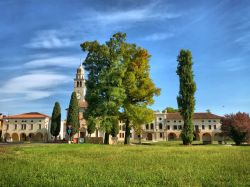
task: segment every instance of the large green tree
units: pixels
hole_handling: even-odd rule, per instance
[[[141,125],[142,123],[146,123],[152,121],[153,117],[153,111],[148,108],[148,106],[154,103],[153,97],[160,94],[160,89],[156,88],[150,76],[150,67],[149,62],[150,56],[147,50],[140,47],[138,47],[134,44],[130,44],[126,43],[124,46],[123,51],[125,71],[126,76],[124,76],[123,81],[123,85],[125,89],[126,93],[126,97],[123,103],[123,110],[122,117],[125,122],[126,128],[124,144],[130,144],[130,132],[132,125]],[[142,114],[146,113],[150,113],[149,118],[145,115],[138,115],[138,113]]]
[[[66,129],[68,133],[68,129],[71,128],[71,132],[70,136],[72,136],[78,132],[80,127],[79,118],[79,107],[77,98],[76,93],[77,92],[72,92],[72,93],[69,106],[68,111],[66,125],[67,129]]]
[[[181,133],[182,140],[184,145],[188,145],[192,143],[193,139],[193,124],[192,120],[195,107],[195,96],[196,86],[193,73],[192,66],[193,65],[191,52],[188,50],[184,50],[182,49],[179,54],[177,59],[178,63],[177,71],[176,71],[179,76],[179,94],[177,98],[178,107],[184,121],[184,126]]]
[[[61,124],[61,108],[59,102],[55,102],[55,103],[52,114],[51,121],[51,125],[50,130],[51,134],[55,137],[55,142],[56,140],[58,135],[59,135]]]
[[[122,33],[115,33],[109,41],[102,45],[96,41],[92,42],[84,42],[81,46],[83,50],[88,53],[85,62],[84,60],[85,70],[89,72],[86,86],[87,86],[86,100],[88,101],[90,107],[86,110],[85,114],[86,120],[90,116],[97,117],[103,120],[102,126],[106,127],[105,131],[107,134],[107,138],[111,130],[112,124],[109,119],[119,117],[126,122],[125,144],[129,144],[130,131],[133,121],[136,117],[128,110],[133,107],[141,111],[148,111],[147,105],[153,104],[153,96],[158,95],[160,91],[154,84],[149,73],[150,70],[149,61],[150,56],[146,50],[135,45],[126,42],[126,34]],[[140,121],[146,121],[141,119]]]
[[[102,45],[96,41],[92,42],[84,42],[81,46],[83,51],[87,52],[87,56],[84,62],[85,70],[88,71],[88,79],[86,83],[87,90],[86,95],[86,99],[89,105],[85,113],[85,118],[89,121],[90,117],[98,118],[102,127],[101,127],[105,132],[105,143],[108,143],[108,138],[111,132],[112,124],[111,119],[119,117],[119,109],[121,108],[123,101],[126,96],[122,83],[122,79],[124,76],[124,68],[122,63],[121,46],[124,39],[124,34],[118,33],[112,36],[109,41]]]

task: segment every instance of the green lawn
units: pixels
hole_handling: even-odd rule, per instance
[[[85,186],[250,186],[250,146],[245,146],[201,145],[184,147],[175,143],[170,144],[159,143],[155,145],[133,145],[129,146],[119,145],[93,145],[89,144],[75,145],[70,145],[64,144],[60,145],[46,144],[36,144],[5,146],[0,146],[0,186]]]

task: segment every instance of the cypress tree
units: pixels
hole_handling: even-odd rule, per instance
[[[71,96],[71,98],[68,110],[67,120],[66,124],[67,128],[67,131],[70,125],[72,127],[72,131],[70,136],[72,136],[77,133],[80,127],[79,120],[79,109],[78,102],[76,94],[76,92],[73,92]]]
[[[195,99],[194,95],[196,90],[196,85],[194,81],[194,77],[192,67],[193,64],[192,59],[192,55],[190,51],[188,50],[183,50],[183,48],[177,58],[178,64],[178,65],[176,73],[179,75],[179,94],[177,97],[177,101],[179,110],[182,117],[184,121],[184,124],[183,129],[181,133],[182,140],[184,145],[188,145],[192,143],[193,139],[193,124],[192,120],[195,107]]]
[[[58,135],[59,135],[61,123],[61,108],[59,102],[55,102],[55,103],[52,114],[51,125],[50,131],[53,136],[55,137],[55,142],[56,140]]]

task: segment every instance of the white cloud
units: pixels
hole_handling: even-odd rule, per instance
[[[175,35],[172,33],[155,33],[151,35],[149,35],[143,38],[143,40],[148,41],[158,41],[167,39],[172,37]]]
[[[40,58],[29,61],[24,64],[24,67],[27,68],[38,68],[52,66],[64,67],[75,68],[81,63],[80,58],[78,58],[74,56],[55,56],[57,57]]]
[[[228,59],[223,61],[219,63],[220,66],[227,71],[232,72],[239,71],[249,68],[249,64],[248,66],[245,62],[244,64],[244,59],[240,58],[231,58],[233,59]]]
[[[107,24],[111,24],[125,22],[132,22],[145,21],[157,19],[171,19],[176,18],[180,16],[180,14],[168,13],[160,13],[156,11],[154,11],[153,7],[149,7],[151,6],[148,7],[135,9],[124,11],[109,12],[105,14],[106,13],[100,12],[94,12],[95,16],[91,19],[89,20],[93,21],[97,22],[97,23],[106,25]]]
[[[83,28],[87,26],[91,30],[90,35],[93,29],[94,32],[101,32],[104,30],[109,32],[115,30],[127,28],[137,26],[136,23],[141,22],[156,21],[160,21],[177,18],[183,15],[178,12],[172,12],[169,7],[164,6],[158,1],[153,1],[150,3],[146,3],[145,5],[128,9],[109,9],[111,10],[106,12],[104,11],[90,10],[83,13],[79,15],[81,18],[73,23],[79,28]]]
[[[56,48],[61,48],[70,47],[76,44],[76,42],[71,40],[68,36],[63,36],[62,34],[55,30],[45,30],[37,33],[35,37],[31,39],[30,43],[26,44],[25,43],[25,47],[32,48],[45,48],[49,49]]]
[[[2,90],[1,93],[1,98],[3,98],[1,102],[5,102],[10,100],[13,98],[22,98],[22,100],[35,100],[45,98],[50,96],[54,94],[54,89],[60,85],[62,85],[70,81],[71,81],[71,77],[70,77],[53,72],[37,71],[33,71],[35,72],[30,72],[24,75],[12,78],[12,79],[6,81],[6,82],[0,89]]]

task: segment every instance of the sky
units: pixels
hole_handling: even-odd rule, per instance
[[[65,118],[68,105],[73,88],[73,80],[78,66],[86,58],[86,53],[81,51],[80,44],[86,41],[98,40],[101,44],[106,41],[116,32],[127,32],[127,41],[147,49],[152,56],[150,60],[152,78],[157,87],[161,88],[161,95],[155,98],[155,103],[150,107],[155,110],[162,110],[168,106],[177,107],[176,99],[179,89],[179,80],[176,73],[177,63],[176,59],[181,48],[191,50],[193,57],[193,64],[194,78],[197,85],[195,112],[205,112],[208,108],[213,113],[221,115],[240,111],[250,113],[250,2],[246,0],[191,0],[187,1],[181,0],[76,0],[45,0],[41,1],[17,0],[0,1],[0,112],[6,115],[10,115],[34,111],[51,115],[55,101],[59,101],[61,105],[63,118]]]

